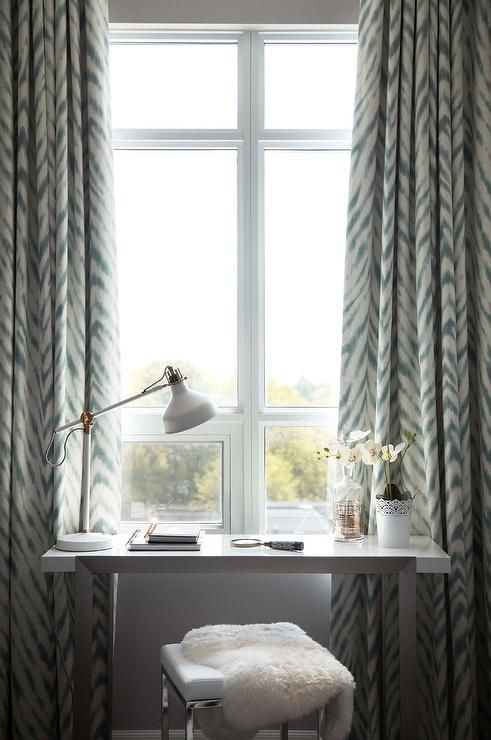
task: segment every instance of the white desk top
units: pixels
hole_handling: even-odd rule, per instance
[[[213,559],[219,558],[222,567],[229,561],[231,571],[237,572],[238,558],[247,558],[250,565],[251,558],[268,559],[268,569],[271,573],[271,558],[278,559],[294,558],[306,561],[302,570],[309,571],[309,560],[335,559],[340,560],[358,558],[367,562],[384,558],[416,557],[416,569],[418,573],[449,573],[451,568],[451,559],[429,536],[411,536],[409,549],[379,548],[376,536],[368,536],[360,543],[346,543],[334,542],[333,538],[325,535],[281,535],[269,536],[262,539],[301,539],[305,544],[304,551],[292,553],[259,547],[243,549],[231,547],[230,540],[241,535],[223,535],[207,534],[204,538],[201,551],[158,551],[146,552],[126,550],[125,545],[126,538],[119,535],[114,536],[115,545],[112,549],[95,552],[77,553],[66,552],[52,548],[42,556],[42,572],[74,572],[76,558],[81,557],[104,559],[118,558],[118,572],[123,573],[133,571],[131,561],[137,558],[154,558],[178,560],[182,563],[190,559],[189,570],[191,574],[200,561],[206,560],[210,565],[210,573],[213,572]],[[258,562],[255,570],[260,571],[262,565]],[[107,562],[109,572],[112,566]],[[221,572],[227,568],[220,567]],[[283,567],[277,569],[283,571]]]

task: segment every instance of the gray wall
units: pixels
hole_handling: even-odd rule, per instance
[[[291,621],[299,625],[316,640],[326,645],[328,640],[329,593],[330,579],[326,576],[211,576],[204,577],[187,577],[127,576],[119,579],[114,676],[114,728],[124,730],[152,729],[159,727],[159,649],[161,644],[180,640],[187,630],[204,624]],[[259,25],[274,24],[302,24],[357,23],[359,0],[109,0],[110,21],[114,23],[159,23],[174,24],[195,23]],[[170,723],[176,727],[175,710]],[[303,724],[313,727],[312,721]]]
[[[199,576],[121,576],[118,597],[114,675],[114,730],[147,730],[159,727],[159,650],[161,645],[168,642],[179,642],[188,629],[208,624],[290,621],[299,625],[316,640],[327,646],[329,630],[329,610],[330,576],[281,575],[275,576],[242,575],[236,576],[211,575]],[[171,726],[183,728],[182,714],[176,715],[176,706],[171,704]],[[313,719],[298,724],[314,728]]]
[[[256,26],[260,24],[334,24],[339,23],[348,24],[357,22],[359,5],[359,0],[109,0],[110,21],[116,23],[132,23],[136,22],[176,24],[188,23],[237,24],[251,24]]]

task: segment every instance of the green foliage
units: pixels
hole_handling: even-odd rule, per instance
[[[123,450],[124,477],[123,498],[130,519],[131,502],[145,502],[150,508],[155,507],[155,515],[164,518],[166,514],[181,509],[205,511],[209,517],[218,518],[217,506],[220,500],[219,489],[221,477],[220,464],[220,455],[221,449],[219,443],[174,443],[144,442],[125,444]]]
[[[302,377],[293,385],[284,385],[273,379],[268,382],[266,393],[266,398],[268,405],[275,406],[297,407],[306,406],[316,407],[331,406],[337,405],[337,399],[334,394],[333,390],[329,384],[322,384],[316,385],[307,379]]]
[[[273,380],[268,383],[267,392],[267,403],[274,406],[299,406],[304,402],[299,393],[293,386],[287,386],[279,384],[277,381]]]
[[[278,427],[267,430],[267,450],[266,479],[268,499],[272,501],[297,501],[321,502],[326,500],[326,473],[325,466],[311,463],[312,450],[319,443],[319,431],[314,429],[289,427]]]
[[[405,500],[408,496],[402,492],[399,487],[396,483],[390,483],[384,487],[384,493],[376,495],[376,499],[393,500]]]

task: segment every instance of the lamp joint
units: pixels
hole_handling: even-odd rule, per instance
[[[84,410],[80,416],[80,420],[83,426],[84,434],[91,434],[91,428],[94,422],[94,418],[92,413],[86,410]]]
[[[179,368],[174,368],[170,365],[165,368],[165,379],[169,385],[177,383],[185,379],[182,374]]]

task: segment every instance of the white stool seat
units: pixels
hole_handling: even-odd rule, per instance
[[[186,701],[191,701],[215,699],[221,699],[223,695],[224,675],[213,668],[192,662],[185,658],[180,644],[169,644],[161,647],[161,665],[167,675],[178,691]]]
[[[270,722],[272,714],[261,710],[269,706],[274,707],[276,720],[281,721],[280,740],[288,740],[288,719],[298,718],[302,713],[295,701],[308,694],[310,704],[303,705],[304,713],[317,709],[317,740],[326,740],[333,732],[333,737],[346,736],[351,720],[354,680],[350,673],[327,651],[308,637],[298,626],[287,623],[269,625],[212,625],[194,630],[186,635],[182,644],[169,644],[161,647],[161,740],[169,740],[169,687],[184,706],[185,722],[184,740],[194,740],[194,711],[199,710],[201,728],[208,737],[214,737],[223,731],[229,737],[252,737],[251,731],[234,730],[235,726],[240,727],[240,715],[246,718],[241,721],[247,729],[250,716],[258,726]],[[193,661],[185,657],[182,645],[189,651],[189,641],[197,640],[201,648],[204,638],[209,639],[211,656],[217,648],[231,647],[231,655],[224,655],[218,664],[224,672]],[[221,714],[225,684],[229,669],[241,660],[241,643],[236,634],[241,635],[249,660],[242,685],[248,696],[241,697],[233,681],[226,714]],[[275,675],[283,663],[286,679],[268,699],[267,690],[272,671]],[[270,654],[264,658],[266,680],[259,684],[258,663],[265,654],[264,645],[273,644]],[[204,654],[200,649],[189,653],[198,659]],[[332,693],[336,680],[344,692]],[[255,682],[255,694],[251,689]],[[236,698],[235,704],[229,700]]]

